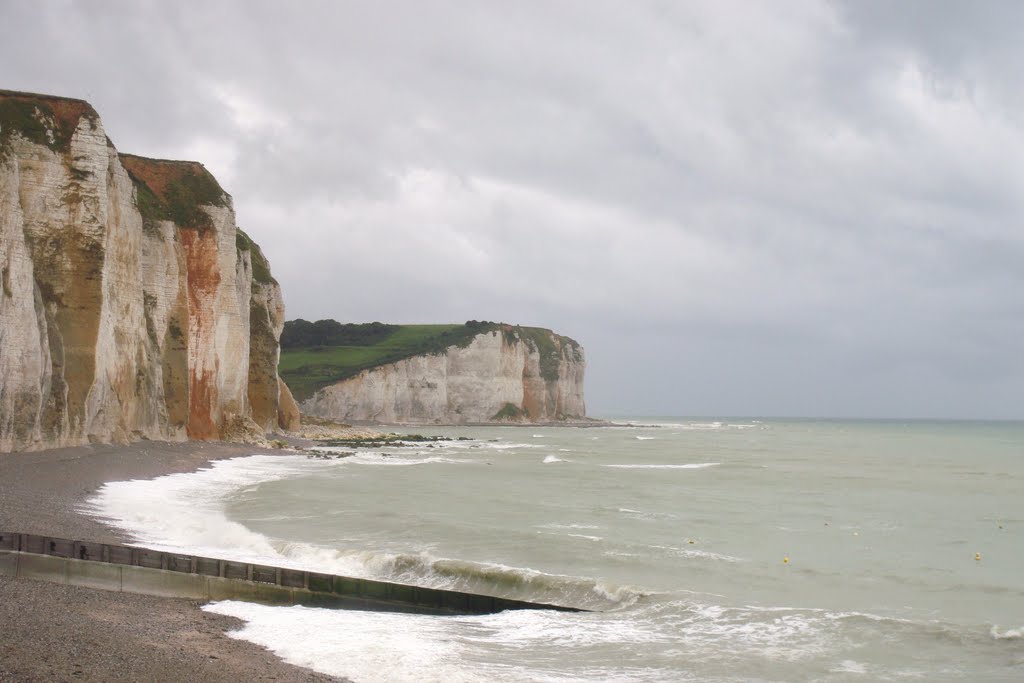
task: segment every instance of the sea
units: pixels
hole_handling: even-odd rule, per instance
[[[145,546],[585,608],[589,612],[511,611],[481,617],[431,616],[218,602],[203,608],[245,621],[231,636],[261,644],[289,662],[360,683],[379,681],[1024,681],[1024,422],[633,418],[602,427],[417,427],[398,431],[453,439],[370,449],[334,448],[335,458],[257,455],[216,462],[202,471],[105,485],[88,508]]]

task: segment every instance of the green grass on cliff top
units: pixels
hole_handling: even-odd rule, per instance
[[[383,325],[379,323],[341,326],[331,320],[312,323],[304,321],[288,321],[283,335],[279,371],[298,401],[302,401],[324,387],[356,375],[364,370],[415,356],[441,353],[453,346],[466,347],[479,333],[500,330],[511,340],[520,338],[541,353],[541,372],[547,378],[556,378],[561,354],[569,352],[581,354],[579,344],[566,337],[560,337],[562,349],[558,349],[545,329],[503,325],[497,323],[472,321],[462,324],[408,325]],[[334,326],[329,333],[313,334],[309,329],[330,321]],[[327,344],[309,345],[310,340],[325,339]]]
[[[304,400],[321,388],[355,375],[363,370],[435,350],[439,351],[452,345],[444,342],[464,325],[401,325],[376,344],[362,345],[313,346],[296,348],[282,348],[279,367],[279,371],[298,401]]]

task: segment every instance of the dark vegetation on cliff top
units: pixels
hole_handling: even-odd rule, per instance
[[[223,207],[229,205],[230,199],[214,177],[198,162],[153,159],[129,154],[118,154],[136,189],[136,203],[147,229],[154,229],[156,221],[169,220],[182,227],[204,230],[210,227],[209,217],[200,207],[204,205]],[[54,152],[66,153],[83,116],[95,127],[99,116],[88,102],[71,98],[0,90],[0,154],[6,149],[15,133],[31,142],[46,146]],[[261,283],[277,283],[271,275],[268,262],[259,247],[240,229],[235,242],[238,250],[250,252],[254,280]]]
[[[290,349],[323,346],[366,346],[378,344],[398,330],[400,326],[376,322],[360,324],[344,324],[328,319],[311,322],[301,319],[286,322],[281,335],[281,345],[283,349]]]
[[[120,153],[121,162],[135,185],[137,204],[145,225],[151,228],[155,221],[169,220],[181,227],[203,231],[212,227],[209,216],[201,207],[206,206],[225,207],[230,205],[230,198],[213,176],[203,165],[197,162],[155,159]]]
[[[466,348],[477,335],[485,332],[500,331],[509,344],[522,340],[530,349],[539,351],[541,376],[550,381],[557,380],[559,364],[564,353],[571,360],[582,360],[582,352],[578,343],[567,337],[557,337],[562,348],[553,340],[551,331],[541,328],[514,326],[495,322],[471,320],[462,325],[391,325],[378,322],[361,324],[342,324],[330,319],[313,322],[301,320],[286,321],[281,338],[280,374],[288,384],[297,400],[304,400],[323,387],[354,376],[364,370],[421,355],[441,354],[451,347]]]
[[[254,281],[263,284],[277,284],[277,280],[272,277],[269,264],[262,252],[261,248],[239,227],[236,233],[236,248],[240,251],[246,251],[250,252],[251,263],[252,267],[252,276]]]
[[[203,230],[210,228],[210,219],[201,206],[229,206],[230,198],[203,165],[197,162],[153,159],[120,153],[121,161],[135,185],[137,204],[146,226],[151,229],[155,221],[170,220],[182,227]],[[47,147],[56,153],[67,154],[74,134],[83,118],[95,129],[100,118],[91,105],[83,100],[47,95],[0,90],[0,154],[5,152],[16,134],[29,141]],[[82,172],[72,168],[72,175]]]
[[[68,152],[71,139],[82,118],[86,118],[93,127],[98,123],[98,115],[92,106],[82,100],[37,94],[0,90],[0,153],[5,152],[15,132],[34,143],[46,146],[53,151],[63,153]]]

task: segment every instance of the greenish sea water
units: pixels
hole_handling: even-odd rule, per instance
[[[260,456],[222,462],[203,472],[107,485],[94,502],[100,512],[150,545],[596,609],[590,614],[516,612],[469,618],[412,616],[221,603],[208,608],[247,620],[239,636],[261,643],[293,662],[358,681],[903,681],[1024,681],[1024,424],[1001,422],[806,421],[649,418],[604,428],[513,427],[416,429],[420,432],[470,439],[364,452],[339,460]]]

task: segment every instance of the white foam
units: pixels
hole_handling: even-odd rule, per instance
[[[273,607],[236,601],[225,601],[204,606],[205,611],[241,618],[246,624],[228,635],[264,646],[289,663],[361,683],[395,682],[458,683],[494,681],[504,683],[525,681],[578,682],[600,680],[631,681],[661,680],[656,671],[609,663],[588,665],[584,653],[613,649],[628,653],[640,643],[671,643],[671,634],[659,632],[658,625],[609,615],[575,615],[539,610],[512,610],[493,615],[448,617],[294,607]]]
[[[691,547],[681,547],[658,545],[649,546],[656,549],[663,550],[672,555],[690,558],[708,559],[729,562],[743,562],[747,561],[741,558],[699,549]]]
[[[650,440],[655,440],[656,438],[657,437],[643,436],[638,436],[640,435],[634,437],[636,438],[634,439],[643,441]]]
[[[543,464],[549,464],[563,462],[570,462],[570,461],[558,457],[554,455],[548,455],[543,459]]]
[[[720,463],[693,463],[689,464],[613,464],[603,465],[603,467],[623,469],[701,469],[720,465]]]
[[[849,634],[843,622],[852,614],[790,607],[733,607],[687,599],[641,603],[628,610],[575,614],[533,610],[514,610],[487,616],[443,617],[292,607],[272,607],[233,601],[212,604],[203,609],[240,618],[248,623],[231,635],[267,647],[288,662],[361,683],[384,681],[573,681],[596,680],[642,681],[687,679],[686,671],[671,668],[632,669],[628,660],[639,648],[672,656],[672,660],[731,666],[737,654],[746,659],[789,662],[800,666],[824,656],[830,659],[830,674],[868,675],[869,666],[848,658]],[[623,600],[625,588],[597,582],[592,589],[612,601]]]
[[[829,670],[830,673],[842,673],[865,674],[867,673],[867,669],[864,664],[851,660],[843,660]]]
[[[460,667],[460,646],[452,637],[448,624],[442,618],[340,610],[335,611],[297,607],[280,608],[236,601],[226,601],[203,606],[204,611],[233,616],[248,622],[240,630],[228,633],[232,637],[246,640],[268,648],[287,662],[329,675],[348,678],[357,683],[371,683],[389,681],[461,682],[478,681],[478,677]]]
[[[410,466],[441,463],[446,464],[478,464],[471,461],[460,460],[438,456],[431,456],[424,458],[407,457],[375,452],[362,452],[345,459],[345,463],[356,465],[404,466]]]
[[[635,515],[643,519],[648,519],[652,520],[659,519],[675,519],[678,517],[673,514],[665,512],[654,512],[644,511],[627,508],[618,508],[617,511],[624,514]]]
[[[992,626],[990,633],[991,637],[998,640],[1024,639],[1024,627],[1013,629],[1008,629],[1002,632],[998,630],[997,626]]]
[[[345,460],[319,460],[296,456],[272,456],[258,455],[214,462],[209,468],[190,473],[173,474],[151,480],[136,480],[106,483],[86,504],[86,511],[106,519],[138,540],[159,549],[185,550],[201,556],[229,550],[227,559],[256,560],[272,557],[276,559],[279,554],[267,538],[227,519],[223,513],[223,499],[248,486],[338,466]]]
[[[689,648],[703,653],[706,658],[727,656],[731,653],[742,652],[746,655],[793,662],[802,662],[840,646],[844,639],[837,622],[830,614],[817,612],[813,610],[731,608],[719,604],[686,603],[669,603],[656,607],[649,618],[661,624],[661,628],[678,638]]]

